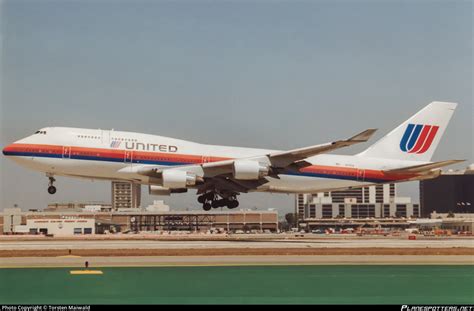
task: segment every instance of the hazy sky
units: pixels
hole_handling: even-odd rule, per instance
[[[141,1],[1,1],[1,146],[31,134],[38,128],[55,125],[137,131],[192,140],[207,143],[278,149],[288,149],[344,138],[369,127],[379,128],[377,139],[433,100],[459,102],[459,106],[433,160],[468,159],[459,169],[473,162],[473,5],[470,1]],[[106,182],[57,178],[58,193],[52,196],[47,193],[47,179],[43,174],[27,170],[1,156],[1,209],[17,204],[24,209],[45,207],[48,202],[69,201],[110,201],[110,184]],[[240,196],[243,207],[276,207],[285,212],[293,209],[293,195],[250,194]],[[193,193],[163,198],[175,208],[200,208]],[[399,187],[399,192],[418,200],[417,182]],[[344,153],[356,153],[369,145],[348,148]],[[146,204],[156,197],[149,197],[142,187]]]

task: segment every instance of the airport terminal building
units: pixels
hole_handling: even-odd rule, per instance
[[[267,232],[276,232],[278,228],[278,213],[274,211],[248,211],[244,210],[236,211],[149,211],[142,209],[134,209],[115,211],[101,211],[86,209],[79,211],[75,208],[71,210],[63,209],[44,211],[35,211],[23,212],[18,208],[6,208],[0,216],[0,234],[41,234],[58,236],[62,235],[118,233],[141,233],[145,232],[156,233],[171,231],[205,232],[218,229],[224,232],[248,231]]]
[[[148,232],[156,233],[170,231],[207,232],[213,230],[219,230],[223,232],[249,231],[266,232],[278,232],[278,212],[270,210],[264,211],[244,210],[223,210],[215,209],[211,211],[172,211],[162,200],[156,200],[150,205],[144,208],[139,207],[141,199],[140,186],[127,182],[112,182],[112,198],[111,203],[95,202],[83,202],[51,203],[43,210],[31,210],[25,213],[19,208],[7,208],[0,215],[0,234],[34,234],[57,235],[72,235],[81,234],[86,235],[110,233],[133,233]]]

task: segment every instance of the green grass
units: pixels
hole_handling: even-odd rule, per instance
[[[474,266],[385,266],[359,266],[319,265],[317,266],[253,266],[219,267],[182,267],[102,268],[104,275],[69,275],[70,268],[0,269],[0,304],[109,304],[212,303],[306,303],[341,304],[474,304]]]

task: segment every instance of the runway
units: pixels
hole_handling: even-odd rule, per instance
[[[451,239],[447,238],[441,239],[410,240],[406,239],[323,239],[316,240],[312,239],[286,240],[241,240],[219,241],[176,241],[154,240],[72,240],[73,241],[57,240],[23,241],[0,241],[0,251],[5,250],[38,250],[91,249],[205,249],[238,248],[255,248],[259,249],[272,248],[279,248],[283,249],[296,248],[352,248],[356,249],[361,248],[474,248],[474,239]]]
[[[83,267],[86,260],[91,268],[98,267],[143,267],[166,266],[231,266],[274,265],[381,265],[412,265],[416,264],[425,265],[470,265],[474,264],[474,257],[469,255],[444,256],[406,255],[385,255],[381,256],[377,255],[321,256],[300,256],[296,255],[288,256],[283,255],[281,256],[137,256],[115,257],[75,257],[71,256],[51,257],[20,257],[0,258],[0,268],[65,267]]]

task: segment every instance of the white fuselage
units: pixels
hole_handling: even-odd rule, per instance
[[[213,162],[228,159],[241,158],[264,155],[277,150],[272,150],[209,145],[154,135],[118,131],[57,127],[49,127],[41,130],[4,148],[3,153],[25,167],[52,175],[56,175],[111,180],[129,180],[144,184],[153,184],[150,178],[137,173],[137,169],[149,166],[158,167],[165,167]],[[387,175],[382,171],[412,165],[413,161],[390,160],[364,157],[357,155],[352,156],[325,154],[312,157],[306,160],[313,165],[291,173],[278,175],[279,178],[264,177],[269,181],[254,190],[261,191],[291,193],[310,193],[361,186],[378,183],[396,182],[413,178],[417,176],[399,175]]]

